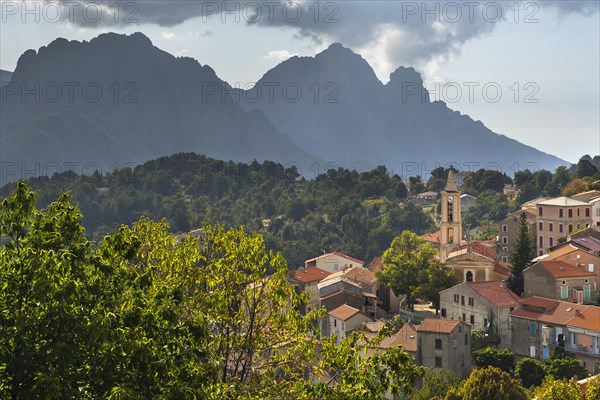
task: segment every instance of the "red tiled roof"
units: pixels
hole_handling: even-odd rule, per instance
[[[342,304],[342,305],[331,311],[328,314],[338,319],[345,321],[349,319],[360,312],[360,310],[345,304]]]
[[[541,297],[533,296],[533,297],[522,299],[518,308],[510,312],[510,315],[536,320],[541,317],[544,313],[549,311],[553,309],[559,305],[560,301]]]
[[[368,269],[372,271],[372,272],[376,272],[378,270],[383,268],[382,258],[378,256],[379,257],[374,257],[370,264],[369,263]]]
[[[579,314],[576,313],[574,317],[568,322],[568,326],[573,327],[589,330],[600,331],[600,307],[594,306],[590,306]]]
[[[304,262],[310,262],[318,260],[326,257],[335,255],[336,256],[342,257],[349,260],[357,263],[361,266],[364,265],[364,261],[355,258],[344,254],[336,251],[331,253],[326,254],[310,259],[309,259]]]
[[[595,273],[586,271],[580,268],[567,263],[563,261],[539,261],[538,263],[551,273],[555,278],[568,278],[577,277],[592,276],[596,276]]]
[[[353,267],[349,269],[340,271],[332,274],[325,278],[325,280],[332,279],[339,277],[344,277],[352,281],[357,282],[361,282],[369,284],[372,284],[376,282],[376,279],[374,273],[368,269],[359,266],[357,267]]]
[[[468,285],[480,295],[498,307],[518,307],[521,298],[515,294],[509,289],[507,288],[505,283],[501,281],[483,281],[479,282],[467,282]]]
[[[427,234],[421,236],[422,239],[426,241],[436,243],[440,243],[440,234],[438,230],[437,232],[435,232]]]
[[[506,276],[508,276],[507,277],[511,275],[510,268],[509,264],[506,263],[497,259],[494,259],[494,266],[493,271]]]
[[[461,322],[460,320],[449,320],[433,318],[427,318],[415,329],[419,332],[427,332],[448,333],[452,332]]]
[[[330,273],[321,269],[314,267],[304,268],[298,269],[294,271],[292,276],[295,280],[303,283],[307,283],[319,281],[326,277],[330,275]]]
[[[413,324],[407,323],[402,326],[402,327],[395,335],[385,338],[381,341],[377,347],[382,348],[388,348],[399,345],[402,345],[403,349],[408,352],[417,352],[417,332]]]
[[[583,312],[588,306],[568,302],[560,301],[558,305],[554,308],[548,311],[542,315],[538,318],[539,321],[548,323],[556,325],[565,325],[576,315],[577,311]]]

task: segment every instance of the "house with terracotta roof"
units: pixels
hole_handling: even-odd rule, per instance
[[[296,285],[301,292],[307,292],[309,295],[309,299],[306,308],[303,312],[309,311],[315,308],[319,303],[319,298],[318,283],[323,279],[329,276],[331,274],[324,270],[314,267],[307,268],[302,268],[291,271],[288,279],[292,284]]]
[[[562,261],[577,267],[584,271],[591,272],[596,274],[596,287],[591,286],[592,296],[592,300],[595,300],[595,296],[600,290],[598,286],[600,283],[600,240],[590,236],[575,238],[549,249],[549,252],[544,259],[546,261]]]
[[[345,268],[348,269],[357,266],[364,266],[364,261],[355,258],[336,251],[334,252],[322,255],[305,261],[305,268],[314,267],[333,273],[337,272]]]
[[[464,377],[468,376],[471,371],[471,355],[470,326],[459,320],[450,320],[431,318],[425,318],[421,324],[416,327],[417,337],[417,353],[416,364],[419,365],[436,369],[448,369]]]
[[[580,268],[562,261],[549,261],[544,259],[525,269],[523,273],[524,279],[524,291],[527,295],[531,295],[579,303],[590,303],[592,300],[592,294],[597,295],[597,290],[596,273]]]
[[[331,279],[325,280],[318,283],[319,295],[319,305],[324,307],[328,312],[344,304],[351,306],[370,316],[376,317],[377,313],[377,298],[375,294],[364,292],[363,288],[360,283],[354,281],[342,276],[338,276]],[[328,329],[324,325],[322,329]]]
[[[482,281],[480,282],[464,282],[440,292],[440,299],[441,317],[445,319],[461,320],[470,325],[471,329],[486,331],[498,335],[500,342],[500,346],[507,347],[510,342],[510,334],[509,313],[519,306],[520,297],[514,294],[503,281]]]
[[[591,306],[579,312],[576,312],[575,316],[567,322],[567,342],[565,346],[568,351],[575,354],[576,358],[583,362],[590,374],[596,374],[600,373],[600,307]]]
[[[548,359],[554,348],[558,347],[562,348],[585,364],[591,374],[600,372],[600,307],[589,305],[585,305],[534,296],[522,300],[519,307],[510,313],[510,320],[512,332],[510,349],[519,357],[528,357],[543,360]]]
[[[344,277],[350,280],[360,284],[364,292],[369,293],[376,294],[377,290],[377,281],[375,275],[375,273],[367,268],[363,268],[362,266],[357,266],[347,269],[345,268],[335,273],[329,275],[322,280],[334,279],[338,277]]]
[[[375,321],[373,318],[365,314],[358,309],[348,305],[344,304],[328,312],[327,316],[328,324],[327,335],[335,335],[337,339],[337,343],[339,343],[351,333],[352,331],[362,327],[366,323]]]

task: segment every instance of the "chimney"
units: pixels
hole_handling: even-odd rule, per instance
[[[576,316],[581,316],[582,314],[580,310],[581,309],[576,309],[575,312]]]

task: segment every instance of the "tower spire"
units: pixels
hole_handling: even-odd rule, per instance
[[[454,175],[454,171],[451,169],[449,169],[447,182],[446,184],[445,191],[448,192],[458,192],[458,190],[456,184]]]

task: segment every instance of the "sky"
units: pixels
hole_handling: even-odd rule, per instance
[[[420,72],[433,99],[445,101],[451,108],[482,122],[492,130],[572,162],[585,154],[600,154],[600,4],[599,0],[581,1],[326,1],[140,1],[89,0],[55,1],[16,1],[0,0],[0,69],[14,71],[20,54],[29,49],[38,49],[59,37],[75,40],[89,40],[104,32],[132,33],[139,31],[149,37],[156,46],[176,56],[188,56],[212,67],[220,77],[234,86],[250,86],[271,68],[293,55],[313,56],[335,42],[341,43],[366,59],[382,82],[387,83],[390,73],[400,66],[411,66]]]

